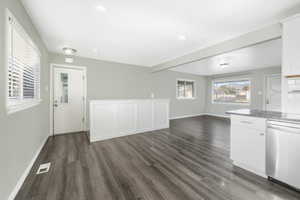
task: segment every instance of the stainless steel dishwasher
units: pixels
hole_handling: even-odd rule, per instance
[[[273,121],[269,120],[268,125],[266,143],[266,170],[267,176],[271,178],[287,184],[299,190],[300,188],[300,123],[285,122]]]

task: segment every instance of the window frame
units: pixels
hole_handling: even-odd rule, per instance
[[[196,93],[197,95],[196,90],[196,82],[195,80],[187,79],[176,79],[176,99],[179,100],[195,100],[197,98]],[[193,97],[179,97],[178,90],[178,81],[191,82],[193,82]]]
[[[42,102],[41,95],[41,74],[42,56],[40,51],[38,47],[33,41],[31,37],[30,37],[14,15],[8,10],[10,9],[5,9],[5,59],[5,71],[4,73],[5,77],[4,81],[5,81],[4,87],[5,85],[5,103],[7,114],[12,114],[38,105]],[[9,98],[8,79],[9,59],[11,52],[12,43],[10,42],[12,41],[11,36],[11,26],[14,26],[22,35],[23,39],[27,41],[34,49],[38,55],[40,60],[39,79],[39,89],[38,94],[36,94],[34,99],[20,100],[20,102],[13,105],[9,103]],[[13,19],[14,23],[14,25],[11,24],[10,19]]]
[[[237,78],[231,78],[219,79],[215,79],[211,81],[211,104],[230,105],[246,106],[250,106],[251,104],[251,97],[252,91],[251,93],[252,87],[251,88],[252,84],[251,78],[247,77],[241,77]],[[238,81],[249,81],[250,83],[250,95],[249,102],[245,103],[224,102],[215,102],[214,99],[214,84],[220,82],[236,82]]]

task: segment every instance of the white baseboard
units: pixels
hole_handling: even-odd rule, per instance
[[[19,179],[16,185],[13,190],[9,196],[7,200],[14,200],[14,199],[16,196],[18,192],[23,184],[31,169],[38,156],[40,153],[48,138],[48,135],[44,140],[41,145],[37,150],[34,156],[25,170],[22,175]]]
[[[206,115],[211,116],[223,118],[230,118],[230,116],[228,115],[222,115],[210,113],[200,113],[202,114],[188,115],[187,115],[175,117],[170,118],[170,120],[179,119],[193,117],[202,116]]]
[[[202,115],[214,116],[215,117],[226,118],[230,118],[230,115],[223,115],[211,113],[205,113]]]
[[[170,120],[179,119],[193,117],[205,115],[206,114],[202,114],[201,112],[201,114],[187,115],[179,116],[170,118]]]
[[[256,169],[253,169],[253,167],[250,167],[246,165],[242,164],[238,162],[233,161],[233,165],[237,166],[238,167],[248,171],[264,178],[267,178],[266,172],[264,171],[260,171]]]

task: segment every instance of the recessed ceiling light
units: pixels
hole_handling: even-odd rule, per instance
[[[105,12],[106,10],[107,9],[103,6],[102,5],[98,5],[96,8],[98,11]]]
[[[184,35],[179,35],[178,38],[180,40],[184,40],[182,41],[186,40],[186,36]]]
[[[73,55],[78,51],[72,48],[65,47],[64,49],[63,47],[63,51],[65,55]]]
[[[66,63],[73,63],[74,61],[74,59],[70,57],[66,57],[65,60]]]

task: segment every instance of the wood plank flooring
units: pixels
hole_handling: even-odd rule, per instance
[[[204,116],[191,118],[172,120],[170,129],[156,131],[140,134],[89,144],[88,139],[85,133],[63,135],[49,138],[30,173],[18,194],[15,200],[265,200],[293,200],[300,199],[300,194],[241,169],[233,167],[229,157],[229,144],[230,139],[229,128],[230,124],[229,120],[213,117]],[[34,175],[40,163],[51,162],[52,166],[48,174]]]

